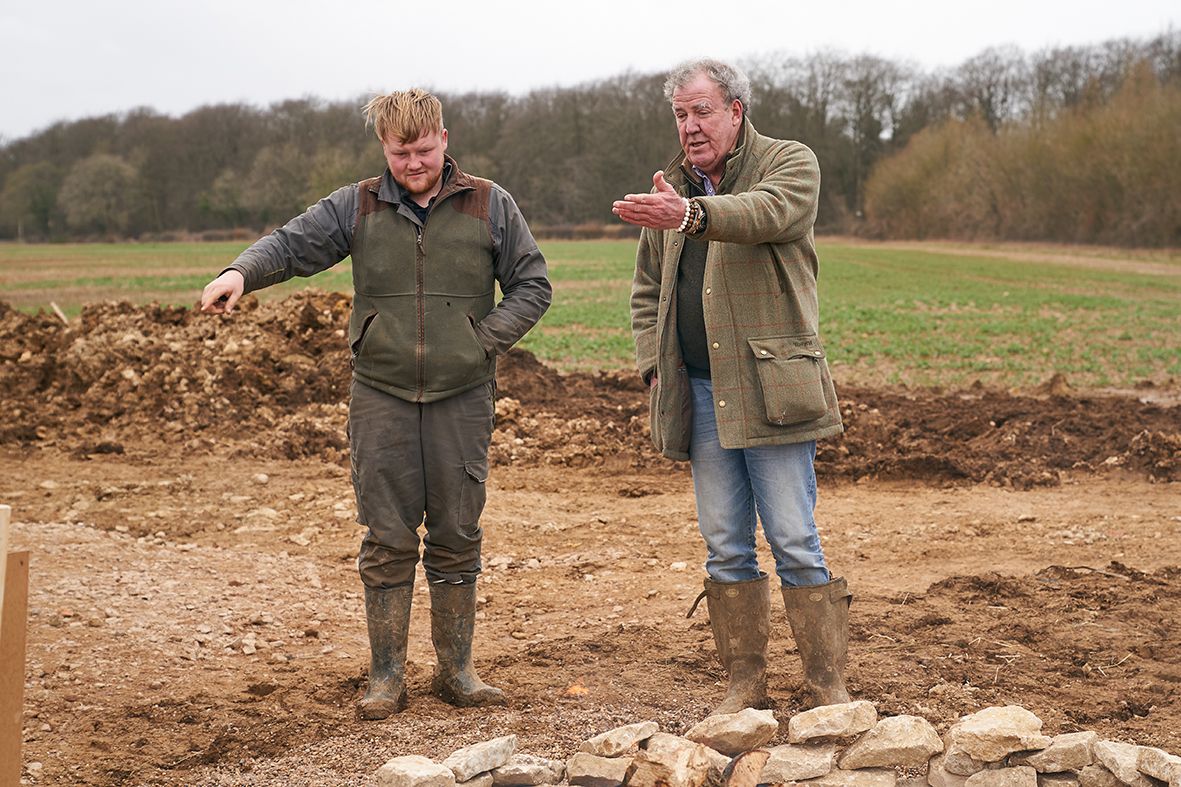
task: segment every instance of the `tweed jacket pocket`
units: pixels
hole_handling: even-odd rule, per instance
[[[747,340],[754,357],[764,401],[766,418],[771,423],[784,426],[812,421],[823,417],[827,412],[822,370],[825,353],[816,334],[755,338]]]

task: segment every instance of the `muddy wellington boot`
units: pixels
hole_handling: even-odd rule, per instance
[[[474,630],[476,601],[476,583],[454,584],[430,583],[432,638],[438,661],[438,666],[431,685],[432,692],[451,705],[462,707],[505,705],[506,701],[502,690],[487,685],[477,675],[472,663],[471,649]]]
[[[844,578],[835,578],[821,585],[782,588],[782,594],[789,623],[802,661],[805,686],[811,695],[813,707],[849,702],[850,698],[845,685],[845,673],[848,639],[848,612],[852,597]]]
[[[405,681],[405,662],[408,632],[413,590],[413,583],[389,589],[365,588],[366,615],[371,654],[368,689],[357,705],[357,712],[362,719],[373,720],[383,719],[405,708],[407,700]]]
[[[720,661],[730,677],[726,696],[710,715],[735,713],[747,708],[763,708],[767,706],[766,677],[767,651],[770,609],[768,576],[764,575],[758,579],[733,583],[720,583],[708,578],[704,580],[704,589],[711,626]]]

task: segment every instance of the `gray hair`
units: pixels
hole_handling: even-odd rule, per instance
[[[751,100],[751,89],[749,77],[739,68],[728,63],[710,58],[698,58],[683,62],[675,67],[670,73],[664,85],[664,96],[671,101],[675,91],[688,83],[700,73],[718,84],[728,104],[737,98],[741,102],[744,113],[749,111]]]

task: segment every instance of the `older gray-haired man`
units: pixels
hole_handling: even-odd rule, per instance
[[[765,672],[770,612],[767,575],[759,569],[754,545],[758,519],[774,556],[787,616],[803,663],[805,683],[815,706],[849,701],[844,681],[850,596],[845,580],[829,576],[813,515],[817,490],[813,465],[817,440],[843,431],[841,416],[818,330],[817,259],[813,236],[820,177],[816,157],[804,144],[761,136],[748,119],[750,81],[737,67],[702,58],[682,64],[672,72],[664,87],[674,112],[682,153],[654,178],[653,192],[627,195],[612,208],[621,219],[642,227],[630,304],[638,368],[651,385],[652,440],[667,457],[691,461],[700,528],[707,547],[705,595],[719,656],[730,677],[727,695],[714,714],[767,704]]]

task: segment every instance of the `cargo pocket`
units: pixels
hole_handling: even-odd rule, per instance
[[[747,339],[755,360],[764,400],[766,418],[770,423],[785,426],[816,420],[826,414],[828,407],[825,399],[822,370],[825,354],[817,336],[813,333],[795,336],[757,338]]]
[[[488,458],[484,459],[469,461],[464,463],[460,490],[458,522],[461,527],[467,528],[477,525],[486,501],[486,482],[489,470]]]

